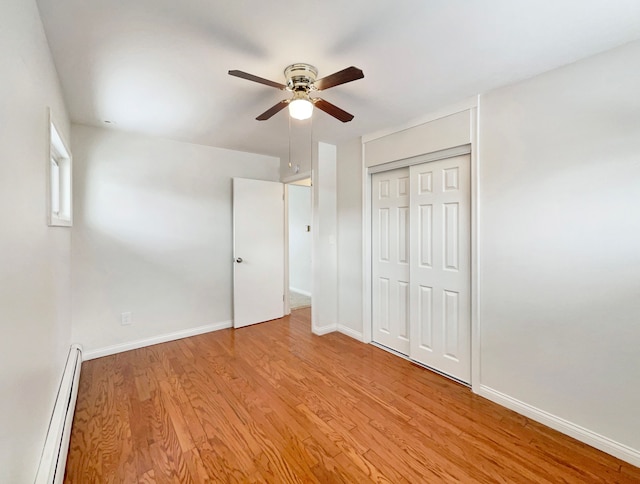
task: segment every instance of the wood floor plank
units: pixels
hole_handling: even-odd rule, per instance
[[[621,466],[620,471],[623,477],[624,482],[636,482],[636,483],[640,482],[640,468],[631,465],[624,462]]]
[[[257,469],[252,460],[249,465],[243,465],[237,458],[236,454],[227,447],[225,443],[215,438],[202,445],[198,450],[203,466],[214,483],[220,476],[224,476],[226,482],[233,483],[240,483],[247,482],[250,474],[256,473]]]
[[[237,330],[228,329],[93,360],[83,364],[65,477],[67,483],[107,482],[178,483],[223,482],[236,483],[259,482],[325,483],[378,482],[640,482],[639,469],[473,394],[468,388],[377,348],[336,333],[319,337],[310,332],[310,308],[294,311],[291,316]]]

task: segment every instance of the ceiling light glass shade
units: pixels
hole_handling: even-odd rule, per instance
[[[298,98],[291,101],[288,106],[290,116],[295,119],[302,120],[308,119],[312,116],[313,108],[313,103],[306,99]]]

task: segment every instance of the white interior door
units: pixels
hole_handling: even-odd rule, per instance
[[[374,341],[405,355],[409,355],[409,197],[409,167],[376,174],[372,176],[372,298],[372,337]]]
[[[283,183],[235,178],[233,182],[234,283],[234,327],[237,328],[282,317],[284,313],[284,190]]]
[[[411,283],[411,332],[410,357],[415,360],[464,382],[470,383],[470,333],[471,329],[470,312],[470,157],[466,155],[410,167],[411,245],[410,279]]]

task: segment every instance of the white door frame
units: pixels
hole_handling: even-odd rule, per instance
[[[373,173],[444,159],[464,154],[470,154],[471,182],[471,281],[471,388],[477,394],[480,389],[480,337],[478,297],[479,285],[478,247],[479,169],[477,147],[477,136],[476,115],[472,119],[472,143],[391,162],[367,168],[363,161],[363,181],[364,185],[363,194],[363,342],[372,343],[372,225],[371,221],[372,213],[371,200],[372,186],[371,182]],[[366,160],[364,142],[362,148],[362,161]]]
[[[335,175],[337,151],[335,146],[321,142],[314,142],[313,147],[311,170],[282,178],[281,182],[285,184],[302,179],[311,177],[312,183],[312,266],[311,270],[312,274],[311,290],[312,294],[311,319],[311,329],[314,334],[321,335],[335,331],[337,327],[337,315],[327,316],[327,312],[337,311],[337,269],[329,272],[329,276],[324,268],[319,266],[327,249],[336,251],[336,220],[326,220],[326,215],[333,212],[326,210],[326,203],[336,203],[336,198],[335,186],[331,188],[324,185],[325,181]],[[288,243],[285,243],[285,266],[288,271]],[[327,283],[328,277],[335,278],[336,283],[332,285]],[[325,207],[323,216],[321,205]],[[337,253],[335,253],[336,261],[337,265]],[[333,216],[337,215],[334,209]]]

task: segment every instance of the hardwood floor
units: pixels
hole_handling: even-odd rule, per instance
[[[310,334],[310,311],[304,308],[289,317],[236,330],[224,330],[89,361],[83,364],[65,479],[69,483],[136,482],[412,482],[640,482],[640,470],[471,393],[469,389],[379,349],[337,333],[320,337]]]

